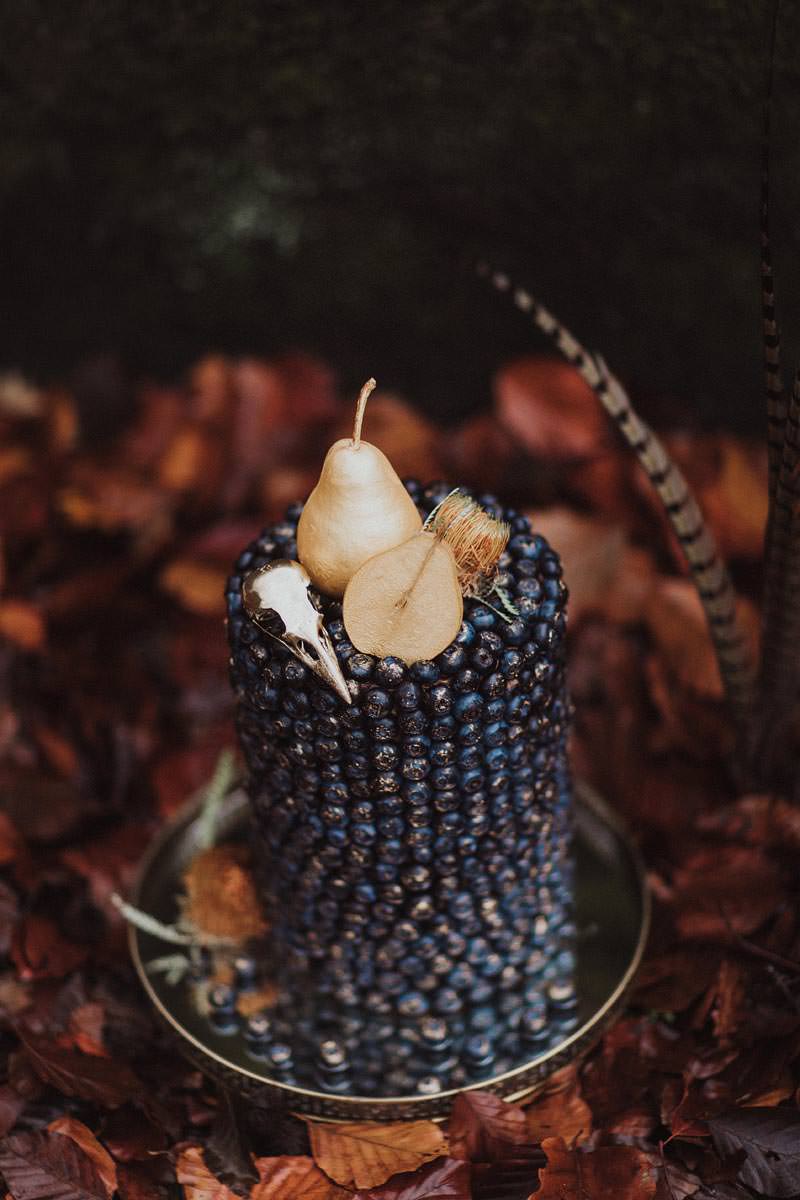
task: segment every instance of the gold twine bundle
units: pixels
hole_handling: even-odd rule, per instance
[[[434,509],[425,526],[449,546],[457,563],[460,585],[466,595],[479,595],[487,586],[509,539],[510,527],[492,516],[473,499],[462,492],[454,491]]]

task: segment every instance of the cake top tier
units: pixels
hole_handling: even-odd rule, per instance
[[[463,618],[451,640],[438,654],[410,665],[394,655],[376,655],[360,652],[348,635],[343,618],[343,603],[310,587],[309,600],[331,640],[344,683],[354,703],[359,706],[368,692],[394,689],[405,683],[418,685],[408,689],[410,697],[421,689],[426,707],[451,704],[475,692],[491,700],[491,676],[497,672],[506,677],[531,670],[537,683],[545,686],[563,661],[567,590],[563,582],[560,561],[543,536],[533,533],[528,519],[512,509],[503,510],[494,496],[482,495],[475,498],[489,514],[508,523],[511,538],[498,561],[498,568],[485,597],[467,596],[464,600]],[[312,680],[288,647],[282,648],[260,623],[255,625],[242,611],[242,583],[250,574],[272,563],[297,559],[297,526],[304,507],[300,503],[288,509],[285,520],[269,528],[243,552],[227,587],[232,621],[243,626],[244,640],[268,651],[278,675],[303,673]],[[445,482],[424,487],[410,479],[403,486],[423,522],[452,490]],[[451,680],[448,697],[428,695],[432,681]],[[316,708],[327,693],[331,709],[341,706],[330,688],[323,688],[314,703]],[[265,693],[265,705],[269,708],[270,698]]]

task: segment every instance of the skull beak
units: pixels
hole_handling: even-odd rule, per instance
[[[345,704],[353,704],[353,697],[350,693],[332,643],[325,627],[320,619],[316,637],[307,637],[306,646],[313,648],[313,655],[306,650],[296,646],[289,647],[311,670],[341,697]]]
[[[318,656],[318,660],[313,666],[314,671],[335,690],[338,694],[348,705],[352,704],[352,698],[342,673],[334,650],[328,639],[327,632],[321,629],[319,638],[315,645]]]

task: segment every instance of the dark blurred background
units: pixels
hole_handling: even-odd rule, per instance
[[[0,25],[0,367],[20,368],[41,381],[67,377],[93,354],[113,354],[126,372],[172,378],[208,349],[266,354],[298,346],[328,358],[349,388],[372,372],[445,421],[488,403],[490,374],[503,360],[537,343],[520,317],[473,276],[473,260],[486,256],[511,270],[606,356],[655,416],[756,430],[762,422],[758,312],[757,202],[761,111],[771,6],[766,0],[419,0],[348,0],[223,0],[4,0]],[[800,5],[783,3],[777,43],[774,127],[774,224],[778,283],[790,348],[800,345],[799,237]]]

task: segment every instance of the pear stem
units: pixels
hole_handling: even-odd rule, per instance
[[[375,378],[371,378],[366,381],[361,390],[358,398],[355,416],[352,442],[354,449],[358,449],[360,445],[362,424],[367,401],[377,385]]]

